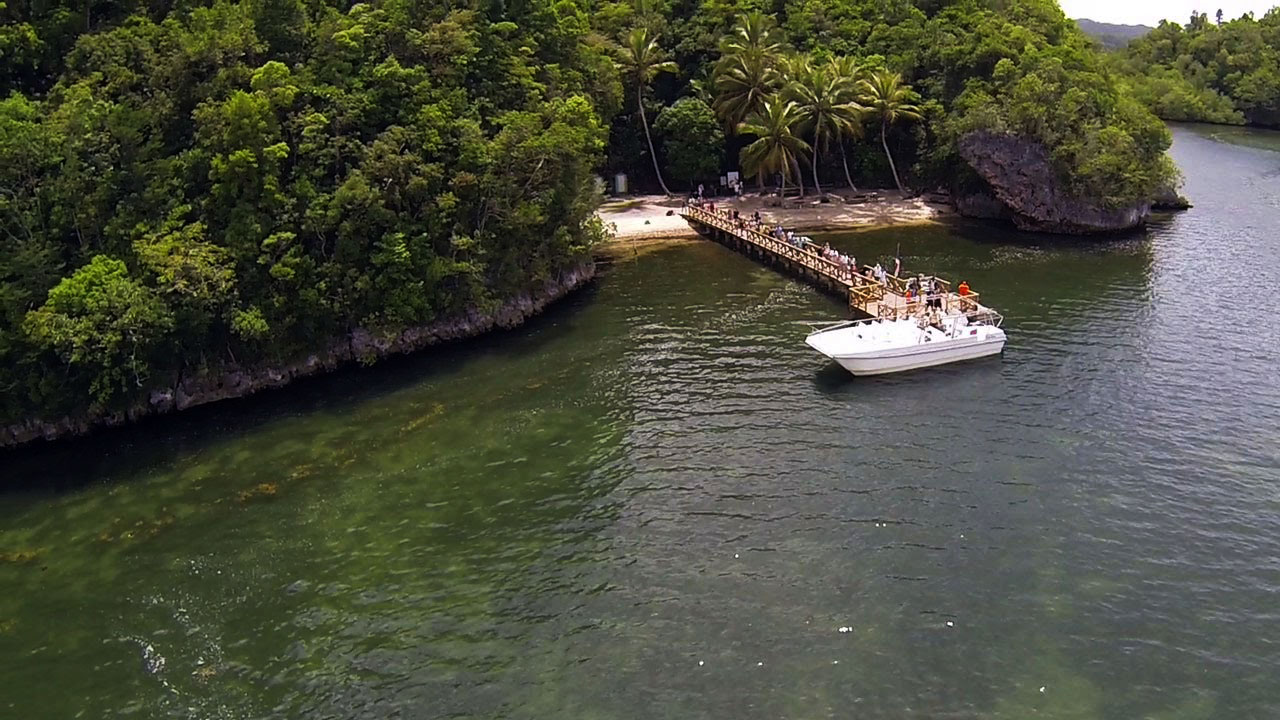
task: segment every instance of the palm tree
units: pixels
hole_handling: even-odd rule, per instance
[[[774,18],[759,11],[753,11],[740,17],[736,26],[722,41],[720,48],[722,56],[749,54],[758,54],[767,59],[778,56],[784,49],[776,33],[776,24]]]
[[[643,102],[645,90],[652,79],[660,72],[674,72],[678,69],[674,62],[664,60],[658,42],[658,36],[650,36],[647,28],[635,28],[628,34],[623,50],[621,61],[625,72],[630,75],[636,86],[636,95],[638,107],[652,160],[657,178],[665,194],[670,196],[671,192],[665,185],[651,137]]]
[[[757,11],[740,16],[738,23],[720,44],[721,57],[714,67],[713,82],[718,94],[714,107],[730,128],[734,128],[748,116],[762,107],[763,100],[777,89],[779,82],[774,66],[783,49],[782,44],[777,40],[775,23],[772,17]]]
[[[887,132],[890,126],[900,120],[923,120],[920,108],[913,103],[919,100],[918,94],[908,86],[901,82],[901,75],[883,70],[877,70],[859,83],[862,103],[868,109],[868,115],[879,119],[881,126],[881,134],[882,144],[890,165],[895,181],[900,192],[905,193],[887,142]]]
[[[749,116],[762,108],[764,100],[776,91],[778,83],[778,76],[770,61],[760,54],[748,53],[747,54],[727,56],[718,64],[714,79],[717,95],[713,107],[730,128],[736,127]]]
[[[864,108],[853,101],[853,87],[843,78],[832,72],[829,66],[814,66],[807,60],[790,62],[793,76],[787,86],[787,94],[796,104],[802,120],[802,130],[812,133],[812,165],[814,185],[820,196],[823,192],[820,183],[818,169],[823,145],[832,137],[839,137],[847,126],[860,124]]]
[[[757,136],[756,140],[742,149],[741,158],[744,171],[762,178],[767,173],[782,172],[784,196],[786,176],[793,170],[803,198],[804,190],[797,157],[810,149],[808,144],[794,133],[794,129],[802,122],[802,116],[796,104],[773,96],[765,101],[762,110],[755,112],[739,125],[738,130],[740,134]]]
[[[859,116],[854,122],[842,122],[836,135],[841,154],[842,163],[847,182],[851,190],[857,191],[849,170],[845,145],[845,137],[858,141],[865,135],[862,117],[866,112],[866,108],[857,104],[858,86],[867,74],[855,57],[839,56],[830,59],[827,70],[840,80],[851,96],[850,102],[860,107]]]

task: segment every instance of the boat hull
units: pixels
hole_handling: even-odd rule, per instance
[[[997,355],[1003,351],[1006,335],[1000,328],[988,325],[962,326],[962,330],[950,326],[946,332],[935,327],[920,328],[910,321],[891,323],[852,323],[813,333],[806,338],[806,343],[856,376],[878,375],[912,370]]]
[[[889,351],[882,353],[864,353],[847,356],[833,356],[835,361],[855,376],[865,376],[887,374],[982,358],[1000,354],[1005,344],[1005,337],[953,343],[925,352],[915,351],[908,353]]]

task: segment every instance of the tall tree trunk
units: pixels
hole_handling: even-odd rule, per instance
[[[813,176],[815,191],[820,198],[823,194],[819,181],[818,168],[820,157],[820,146],[821,138],[819,129],[815,126],[814,137],[814,144],[812,150]]]
[[[887,143],[887,121],[882,120],[882,144],[891,168],[895,182],[900,192],[905,195],[905,191],[898,175],[894,161]]]
[[[666,186],[660,171],[658,160],[654,149],[646,116],[643,106],[643,83],[637,83],[637,96],[638,106],[649,149],[657,178],[664,192],[667,196],[671,196],[671,192]]]
[[[851,177],[847,160],[847,154],[845,148],[843,136],[840,141],[840,147],[843,166],[849,188],[856,193],[858,190]]]
[[[798,157],[793,154],[790,158],[796,174],[796,181],[799,191],[799,197],[804,198],[805,194],[802,175],[798,161]]]

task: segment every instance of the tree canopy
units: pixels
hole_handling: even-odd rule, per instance
[[[0,239],[0,421],[99,407],[124,407],[154,385],[233,362],[276,362],[316,349],[356,327],[389,333],[473,308],[485,308],[538,285],[583,258],[599,236],[593,171],[602,161],[607,121],[619,111],[623,85],[607,45],[593,34],[585,3],[533,3],[482,10],[397,2],[343,5],[278,0],[218,1],[169,9],[127,5],[64,7],[57,23],[40,6],[10,3],[0,45],[5,60],[0,115]]]
[[[1052,0],[787,0],[766,4],[746,0],[731,3],[707,1],[677,4],[608,2],[593,17],[609,31],[639,25],[660,29],[663,43],[679,71],[656,81],[650,107],[670,105],[686,94],[704,93],[731,133],[751,115],[762,113],[766,99],[803,79],[790,69],[845,62],[844,78],[883,69],[917,94],[920,122],[894,122],[881,142],[881,124],[867,116],[840,138],[840,152],[826,152],[832,128],[826,127],[816,143],[812,125],[794,130],[819,153],[804,152],[799,159],[820,176],[836,177],[847,160],[860,181],[885,187],[894,184],[894,157],[904,185],[918,188],[950,185],[969,172],[956,151],[959,135],[979,128],[1021,134],[1044,144],[1065,184],[1086,199],[1109,205],[1138,204],[1175,180],[1177,174],[1165,154],[1171,137],[1093,44]],[[625,113],[614,119],[605,167],[612,171],[644,172],[645,154],[638,118]],[[724,168],[736,168],[740,150],[755,140],[738,136],[727,141]],[[865,133],[868,141],[852,141]]]
[[[1280,127],[1280,8],[1274,8],[1258,20],[1248,13],[1237,19],[1224,22],[1219,11],[1216,23],[1203,13],[1193,14],[1186,26],[1166,21],[1110,58],[1136,97],[1163,119]]]

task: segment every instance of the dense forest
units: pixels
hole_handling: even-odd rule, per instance
[[[751,112],[726,111],[726,94],[752,92],[750,110],[762,110],[770,95],[797,104],[796,127],[813,141],[813,119],[800,95],[812,82],[812,67],[855,79],[851,102],[875,106],[878,93],[891,88],[868,87],[876,76],[897,75],[905,95],[900,101],[918,108],[921,121],[894,123],[886,143],[905,157],[906,182],[916,188],[951,187],[966,171],[956,152],[956,139],[972,129],[1017,133],[1040,141],[1050,150],[1060,173],[1079,196],[1118,206],[1149,197],[1155,189],[1172,182],[1176,173],[1164,154],[1170,140],[1166,128],[1124,89],[1093,44],[1052,0],[876,0],[680,3],[651,0],[638,3],[607,3],[592,17],[606,37],[619,37],[640,26],[658,43],[657,54],[670,64],[652,77],[652,91],[643,95],[645,112],[637,112],[637,95],[631,78],[623,110],[612,122],[606,169],[654,174],[646,159],[644,119],[696,103],[704,118],[718,110],[727,136],[720,167],[738,169],[742,151],[758,134],[735,139],[739,122]],[[882,115],[873,106],[843,139],[827,133],[832,152],[820,156],[820,175],[843,180],[846,160],[855,179],[886,188],[894,184],[894,169],[880,137]],[[747,7],[767,14],[765,27],[753,28],[743,15]],[[702,142],[703,166],[715,163],[722,148]],[[660,141],[655,145],[661,168],[670,162]],[[695,183],[678,174],[676,189],[683,191]]]
[[[1122,84],[1093,46],[1052,0],[463,0],[459,2],[290,0],[67,4],[12,0],[0,6],[0,358],[0,422],[129,407],[177,378],[285,361],[359,328],[388,333],[469,311],[484,311],[582,261],[605,231],[596,217],[596,174],[628,172],[639,187],[682,191],[729,168],[790,181],[932,188],[976,182],[957,154],[957,140],[974,129],[1017,134],[1041,143],[1072,193],[1109,207],[1142,202],[1173,180],[1168,131]]]
[[[393,331],[475,307],[482,310],[580,260],[600,235],[593,178],[622,89],[607,46],[591,30],[586,9],[568,2],[483,9],[402,2],[340,6],[284,0],[257,0],[168,7],[121,3],[53,7],[19,0],[5,6],[5,98],[0,104],[1,267],[0,418],[8,420],[95,408],[125,407],[153,385],[237,363],[277,362],[320,347],[354,327]]]
[[[1226,22],[1220,10],[1212,21],[1206,13],[1195,13],[1185,26],[1166,21],[1109,58],[1132,92],[1156,114],[1167,120],[1257,125],[1280,128],[1280,9],[1272,9],[1259,20],[1249,14]]]

